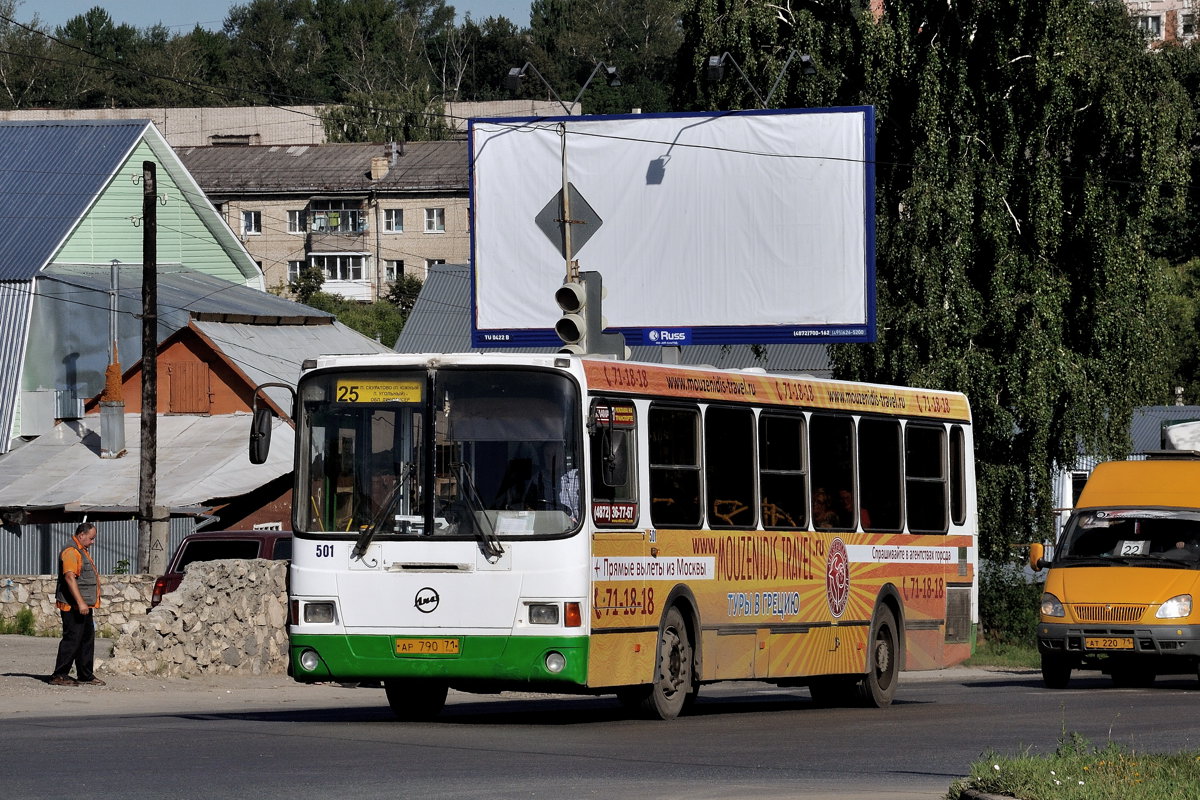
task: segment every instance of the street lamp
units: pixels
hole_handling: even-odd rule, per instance
[[[792,61],[795,57],[799,55],[801,72],[805,75],[813,75],[817,73],[812,56],[808,54],[798,54],[795,50],[791,50],[786,61],[780,70],[765,99],[761,96],[739,65],[730,53],[726,52],[719,56],[708,56],[706,63],[705,72],[707,80],[711,82],[720,81],[724,76],[724,66],[727,61],[731,63],[750,89],[758,101],[760,107],[769,107],[770,101]]]
[[[519,90],[522,79],[527,71],[532,71],[546,87],[555,100],[562,106],[569,116],[572,112],[571,108],[578,104],[582,95],[596,76],[603,71],[607,85],[614,88],[622,86],[622,81],[617,67],[608,65],[603,62],[598,62],[589,76],[584,82],[570,107],[562,100],[552,86],[531,62],[526,62],[521,68],[514,67],[510,69],[504,81],[505,88],[512,92]]]

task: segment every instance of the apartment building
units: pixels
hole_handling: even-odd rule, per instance
[[[319,267],[326,275],[323,290],[367,303],[386,293],[388,284],[406,274],[424,278],[431,264],[466,263],[469,257],[467,142],[459,140],[408,143],[181,147],[176,151],[181,161],[263,271],[267,289],[282,289],[309,267]]]
[[[1131,17],[1140,30],[1144,32],[1152,43],[1188,43],[1196,37],[1197,30],[1196,26],[1197,0],[1124,0]]]

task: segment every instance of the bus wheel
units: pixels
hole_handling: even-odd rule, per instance
[[[388,679],[383,682],[389,706],[396,718],[403,721],[423,721],[435,718],[443,708],[448,694],[448,685],[443,681],[423,680]]]
[[[1069,684],[1073,667],[1071,661],[1061,656],[1043,653],[1041,657],[1041,669],[1044,687],[1052,689],[1066,689]]]
[[[873,623],[869,643],[870,652],[868,657],[867,672],[858,688],[860,699],[865,706],[882,708],[891,704],[896,691],[898,675],[903,655],[900,649],[898,632],[894,613],[887,607],[880,604]]]
[[[693,671],[693,651],[688,630],[682,614],[673,606],[665,615],[660,635],[657,664],[654,681],[642,701],[642,708],[653,718],[668,720],[678,716],[695,690],[695,677]]]

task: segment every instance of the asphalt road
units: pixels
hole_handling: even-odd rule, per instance
[[[1196,680],[1162,680],[1151,689],[1116,689],[1102,677],[1077,679],[1069,691],[1044,690],[1036,673],[960,669],[904,675],[895,705],[885,710],[816,708],[803,690],[782,690],[760,683],[705,686],[693,714],[665,723],[631,719],[612,699],[505,695],[495,698],[452,693],[446,710],[436,723],[395,723],[379,689],[298,685],[282,677],[167,679],[104,676],[108,687],[50,687],[43,682],[55,641],[0,637],[0,723],[4,738],[4,796],[15,798],[305,798],[565,798],[797,798],[935,800],[985,752],[1052,751],[1064,731],[1077,732],[1100,744],[1110,739],[1140,750],[1200,749],[1200,715],[1186,712],[1200,701]]]

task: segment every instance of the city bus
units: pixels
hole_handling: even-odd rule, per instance
[[[902,670],[942,668],[970,656],[977,624],[977,521],[970,408],[963,394],[739,370],[628,362],[598,356],[476,354],[324,356],[306,362],[295,390],[296,457],[289,595],[290,674],[299,682],[382,682],[390,708],[401,719],[430,719],[443,709],[448,691],[612,694],[637,714],[671,720],[694,702],[702,684],[752,680],[806,690],[821,705],[890,705]],[[269,410],[257,408],[250,458],[264,458],[269,441]]]

